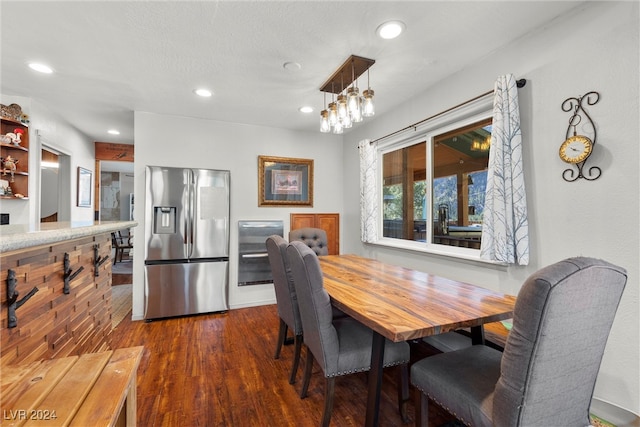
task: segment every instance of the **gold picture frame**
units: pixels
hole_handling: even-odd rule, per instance
[[[258,156],[258,172],[259,206],[313,206],[313,159],[307,159],[264,156]]]

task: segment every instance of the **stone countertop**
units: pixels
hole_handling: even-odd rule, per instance
[[[4,225],[0,226],[0,253],[70,240],[83,237],[101,234],[134,227],[138,225],[138,221],[91,221],[89,222],[55,222],[41,223],[34,225]]]

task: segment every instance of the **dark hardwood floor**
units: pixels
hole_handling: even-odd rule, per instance
[[[324,381],[319,366],[315,366],[307,398],[301,400],[298,395],[302,381],[302,368],[298,372],[298,381],[291,386],[288,381],[294,346],[285,346],[279,360],[273,359],[278,323],[276,305],[231,310],[224,314],[212,314],[160,320],[147,323],[143,321],[132,322],[128,315],[113,332],[113,348],[143,345],[145,349],[137,377],[138,426],[318,426],[321,420],[324,400]],[[366,374],[356,374],[337,378],[331,426],[363,426],[366,403]],[[380,426],[411,426],[415,423],[403,424],[397,410],[396,372],[392,369],[385,372],[381,401]],[[430,414],[430,426],[440,426],[449,422],[451,417],[432,410]],[[421,346],[416,350],[412,348],[412,358],[419,358],[425,355]],[[412,400],[409,405],[409,413],[413,420],[414,406]]]

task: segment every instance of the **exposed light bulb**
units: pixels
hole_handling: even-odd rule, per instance
[[[357,123],[362,121],[361,99],[359,95],[359,89],[355,86],[348,89],[348,94],[347,96],[349,113],[353,122]]]
[[[345,96],[341,94],[337,98],[337,109],[338,119],[343,120],[348,114],[347,104],[347,100]]]
[[[337,121],[333,127],[333,133],[336,134],[342,134],[343,132],[343,126],[341,122],[339,121]]]
[[[363,92],[363,110],[362,115],[365,117],[369,117],[374,116],[375,112],[374,99],[374,92],[372,89],[368,89]]]
[[[349,114],[346,114],[341,120],[341,122],[344,128],[347,129],[352,127],[352,120]]]
[[[328,105],[329,111],[329,122],[331,126],[335,126],[338,121],[337,108],[337,106],[335,102],[333,102]]]
[[[326,133],[330,132],[331,128],[328,117],[330,113],[326,110],[322,110],[321,113],[321,123],[320,130],[322,133]]]

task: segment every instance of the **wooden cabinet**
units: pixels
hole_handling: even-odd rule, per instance
[[[339,213],[321,213],[317,214],[309,213],[290,213],[290,230],[308,227],[323,229],[327,234],[329,255],[339,254],[339,235]]]
[[[7,195],[0,191],[0,198],[5,199],[20,199],[15,195],[21,195],[24,199],[28,198],[29,160],[29,138],[28,127],[24,124],[18,121],[11,119],[2,117],[0,120],[0,150],[3,163],[1,169],[0,179],[8,181],[11,191],[11,195]],[[5,137],[8,133],[13,134],[20,134],[20,144],[15,144]],[[5,160],[9,158],[13,159],[15,165],[15,169],[12,175],[10,165],[5,164]]]

